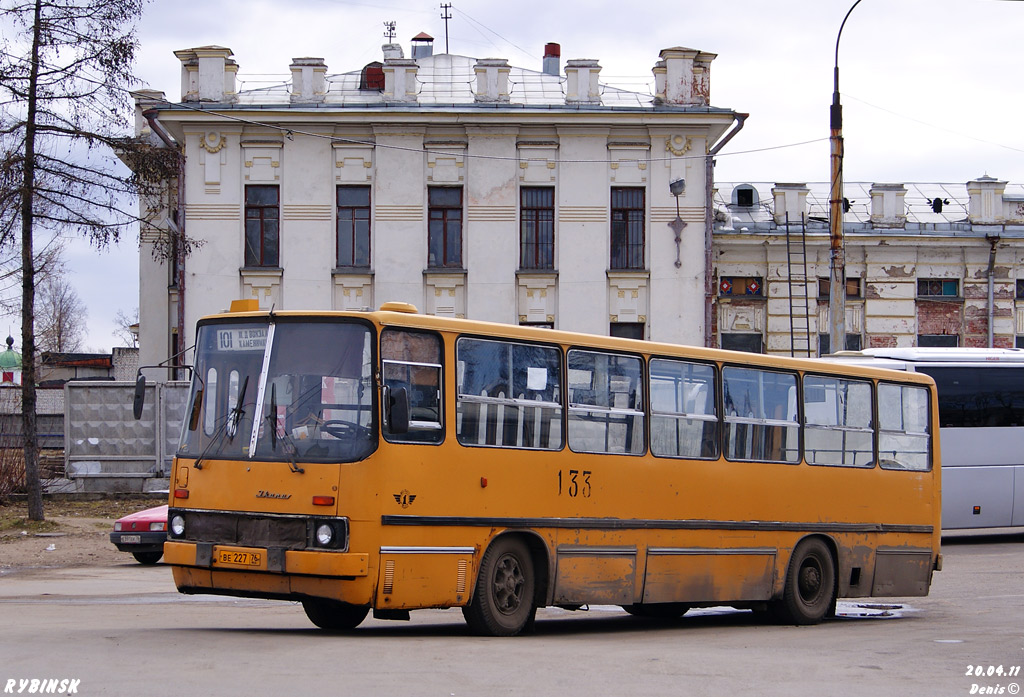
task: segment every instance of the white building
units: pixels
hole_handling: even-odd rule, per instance
[[[411,59],[395,44],[384,45],[383,61],[331,76],[322,58],[294,58],[290,82],[262,89],[235,91],[237,66],[228,48],[210,46],[175,52],[182,65],[181,102],[166,101],[162,93],[150,92],[138,100],[139,134],[182,146],[184,186],[160,202],[148,202],[154,226],[143,231],[140,258],[140,364],[153,364],[192,344],[195,320],[240,298],[256,298],[264,309],[343,310],[373,308],[388,300],[412,302],[423,312],[702,345],[711,339],[711,220],[710,156],[741,127],[743,115],[709,103],[711,54],[684,48],[664,49],[653,68],[656,96],[602,85],[598,60],[570,60],[560,69],[557,44],[548,44],[542,73],[512,66],[502,59],[432,54],[430,37],[416,36]],[[154,258],[150,251],[175,220],[200,246],[185,259],[183,271]],[[670,181],[685,188],[677,198],[670,190]]]

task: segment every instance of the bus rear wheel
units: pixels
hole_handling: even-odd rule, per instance
[[[776,602],[773,607],[774,613],[781,621],[798,625],[807,625],[820,623],[835,602],[835,565],[829,548],[820,538],[810,538],[798,544],[791,557],[782,599]]]
[[[369,608],[327,599],[309,599],[301,601],[303,608],[310,621],[318,627],[327,630],[351,630],[360,624],[369,612]]]
[[[482,560],[472,600],[468,605],[463,607],[463,614],[471,630],[477,634],[491,636],[516,636],[533,623],[536,611],[534,596],[535,581],[532,559],[526,545],[520,540],[509,536],[497,540],[489,547]]]

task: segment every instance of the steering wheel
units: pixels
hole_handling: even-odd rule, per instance
[[[327,420],[320,424],[320,429],[335,438],[342,440],[353,440],[365,438],[368,434],[368,429],[352,422],[341,420]]]

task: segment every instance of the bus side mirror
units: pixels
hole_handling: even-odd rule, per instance
[[[385,413],[389,432],[395,434],[403,434],[408,432],[410,424],[410,405],[408,391],[405,387],[385,389],[385,398],[386,402]]]
[[[146,378],[141,374],[137,377],[133,399],[133,413],[135,420],[140,420],[142,415],[145,400]]]

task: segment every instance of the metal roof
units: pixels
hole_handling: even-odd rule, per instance
[[[415,59],[418,65],[417,76],[418,90],[415,106],[478,105],[493,109],[494,103],[478,103],[475,98],[476,75],[474,69],[477,58],[450,54],[437,54]],[[572,104],[566,105],[566,77],[513,66],[509,66],[509,105],[546,107],[557,106],[575,108]],[[385,101],[381,90],[359,90],[361,70],[327,76],[327,93],[323,103],[334,106],[362,106],[383,105]],[[657,105],[653,94],[621,89],[601,83],[601,106],[607,108],[651,108]],[[237,105],[288,105],[291,100],[291,84],[289,80],[266,87],[238,92]]]
[[[968,223],[969,195],[967,191],[967,182],[959,183],[902,183],[906,190],[904,210],[909,227],[919,226],[937,230],[948,229]],[[730,217],[733,229],[741,229],[744,225],[761,226],[773,223],[774,201],[772,189],[780,184],[761,182],[715,182],[714,205]],[[867,182],[844,182],[844,195],[850,202],[850,210],[844,213],[845,226],[856,225],[871,226],[871,189],[879,184]],[[828,221],[830,185],[827,181],[802,184],[809,189],[807,200],[807,213],[809,221]],[[757,193],[757,203],[753,206],[739,206],[734,204],[734,191],[739,187],[753,187]],[[1003,199],[1024,201],[1024,184],[1006,183]],[[941,212],[934,212],[932,202],[937,198],[943,202]]]

